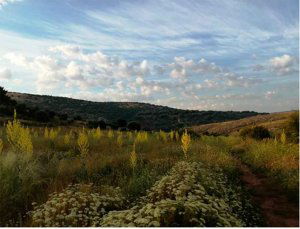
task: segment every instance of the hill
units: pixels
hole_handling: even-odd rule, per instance
[[[119,119],[124,119],[128,122],[133,121],[137,121],[146,129],[161,129],[166,130],[203,124],[220,122],[239,119],[252,116],[258,115],[259,113],[251,111],[244,111],[240,112],[236,111],[209,111],[187,110],[177,109],[164,106],[154,105],[145,103],[131,102],[95,102],[62,97],[19,93],[13,92],[9,92],[8,95],[19,103],[22,103],[30,107],[37,107],[41,110],[51,110],[66,114],[71,118],[79,115],[85,120],[99,120],[103,119],[109,123],[113,122]]]
[[[275,131],[279,129],[282,129],[286,122],[292,111],[288,112],[284,112],[268,114],[260,115],[244,118],[239,120],[229,121],[219,123],[215,123],[202,125],[191,127],[192,128],[190,129],[199,134],[203,134],[203,133],[215,135],[228,135],[234,133],[238,131],[242,128],[247,127],[258,125],[263,126],[267,128],[271,131]]]

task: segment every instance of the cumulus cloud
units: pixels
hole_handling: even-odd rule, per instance
[[[287,54],[284,54],[284,55],[276,57],[271,58],[269,61],[270,67],[272,71],[279,75],[288,75],[290,74],[298,71],[297,66],[297,58],[294,57]]]
[[[4,56],[10,63],[21,67],[30,71],[36,75],[35,83],[36,83],[37,92],[45,94],[63,91],[60,95],[68,95],[72,97],[88,99],[99,101],[136,101],[151,102],[160,101],[162,104],[167,102],[169,98],[177,98],[178,102],[175,106],[185,106],[186,101],[194,101],[190,104],[201,103],[202,96],[200,96],[203,91],[225,90],[235,87],[249,87],[263,81],[253,77],[246,77],[229,71],[217,65],[202,58],[195,60],[182,57],[175,57],[171,63],[158,64],[154,65],[146,60],[136,61],[131,61],[119,57],[107,55],[100,51],[87,51],[78,46],[66,45],[59,45],[48,49],[48,52],[43,55],[35,56],[27,56],[17,53],[9,53]],[[209,107],[212,108],[214,103],[210,103]]]
[[[12,75],[10,70],[6,68],[2,69],[0,69],[0,79],[3,80],[8,80],[12,78]]]
[[[171,69],[170,76],[173,78],[182,79],[187,77],[188,73],[207,74],[218,74],[224,71],[223,70],[223,69],[215,64],[216,63],[210,63],[202,57],[197,63],[193,60],[186,60],[185,57],[175,57],[173,63],[169,64],[169,66],[172,70]]]
[[[0,0],[0,8],[1,10],[3,6],[4,7],[6,5],[10,3],[12,3],[17,2],[22,0]]]
[[[238,76],[237,74],[233,73],[229,72],[231,73],[225,73],[223,78],[225,81],[225,85],[229,86],[230,87],[249,87],[256,84],[264,82],[263,81],[262,79],[251,77],[253,78],[242,76]]]

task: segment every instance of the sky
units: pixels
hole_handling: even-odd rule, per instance
[[[298,109],[299,99],[299,4],[297,0],[154,0],[0,0],[0,85],[10,91],[69,97],[95,101],[122,101],[143,102],[185,109],[202,110],[232,110],[236,111],[249,110],[263,112],[277,112]]]

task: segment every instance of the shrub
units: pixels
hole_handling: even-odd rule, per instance
[[[90,226],[98,226],[101,217],[109,211],[120,209],[124,203],[124,199],[119,188],[116,188],[108,186],[102,186],[98,187],[91,184],[77,184],[75,185],[69,185],[66,189],[59,193],[55,193],[51,194],[49,200],[45,203],[34,208],[34,210],[30,213],[32,222],[32,226],[45,226],[49,227],[54,226],[58,227],[63,226],[70,226],[74,227],[83,226],[87,227]]]
[[[48,113],[47,113],[44,111],[39,111],[35,113],[35,117],[38,122],[48,122],[50,121],[50,117],[49,117]]]
[[[291,142],[298,143],[299,139],[299,111],[295,112],[293,112],[289,117],[287,123],[287,132],[288,140]]]
[[[117,122],[118,126],[121,127],[126,127],[127,125],[127,121],[123,119],[118,119]]]
[[[240,136],[244,138],[247,137],[249,137],[257,140],[261,140],[266,138],[270,138],[271,136],[271,135],[268,129],[262,126],[257,126],[250,128],[251,127],[246,127],[241,130],[240,132]]]
[[[141,129],[141,125],[137,122],[133,121],[129,123],[127,127],[128,127],[129,130],[140,130]]]
[[[142,227],[149,226],[209,226],[213,227],[218,226],[243,226],[247,224],[237,217],[237,213],[243,212],[243,202],[236,196],[239,195],[231,190],[226,183],[226,178],[219,172],[212,172],[203,168],[203,164],[197,163],[180,162],[173,167],[168,176],[165,176],[153,186],[137,205],[127,210],[110,212],[101,219],[101,226],[138,226]]]
[[[10,120],[6,126],[6,131],[7,139],[8,141],[15,151],[25,153],[29,156],[31,156],[33,152],[33,147],[30,132],[28,128],[24,128],[21,124],[19,120],[17,120],[17,115],[15,110],[14,115],[14,120],[11,122]]]

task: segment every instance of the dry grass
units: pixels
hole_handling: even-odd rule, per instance
[[[276,113],[263,115],[259,115],[251,117],[238,120],[218,123],[207,124],[205,125],[195,126],[190,129],[194,131],[195,132],[200,134],[206,132],[210,134],[225,135],[229,135],[239,131],[242,128],[246,127],[250,127],[258,125],[263,126],[267,128],[271,131],[275,131],[278,129],[282,129],[282,128],[285,124],[288,118],[293,112],[282,112],[280,113]]]

